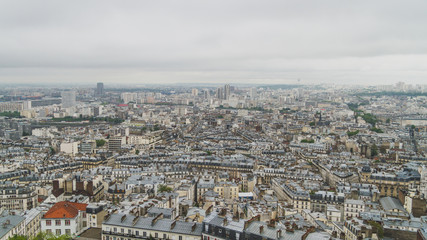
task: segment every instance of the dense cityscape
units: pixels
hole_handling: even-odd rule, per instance
[[[395,84],[374,86],[328,85],[251,85],[228,84],[213,86],[170,87],[166,86],[132,87],[112,87],[100,82],[90,87],[6,87],[0,90],[0,172],[1,240],[37,237],[41,233],[78,239],[126,240],[147,239],[202,240],[345,239],[425,239],[427,235],[427,85],[413,85],[400,82]]]

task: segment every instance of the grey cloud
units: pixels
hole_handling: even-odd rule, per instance
[[[190,81],[197,82],[231,81],[244,82],[252,79],[278,82],[301,77],[312,83],[338,81],[350,83],[357,81],[365,83],[399,81],[422,83],[427,75],[427,32],[424,25],[427,20],[425,12],[427,1],[346,1],[330,0],[286,1],[282,0],[260,1],[244,0],[228,1],[224,0],[210,1],[54,1],[10,1],[0,0],[0,82],[41,80],[52,81],[63,79],[78,82],[97,80],[138,82],[154,80],[164,82]]]

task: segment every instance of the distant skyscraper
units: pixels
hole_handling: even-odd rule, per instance
[[[136,103],[137,101],[137,93],[134,93],[126,92],[121,94],[121,98],[125,104],[129,104],[127,103],[132,102]]]
[[[218,89],[217,87],[216,93],[216,97],[219,99],[223,99],[224,97],[224,92],[223,88],[219,87]]]
[[[61,93],[62,101],[62,107],[65,108],[72,107],[76,105],[76,92],[74,91],[65,91]]]
[[[192,90],[192,96],[197,96],[199,92],[198,89],[194,88]]]
[[[250,89],[250,98],[252,99],[256,98],[257,94],[257,89],[254,87]]]
[[[203,92],[204,99],[208,99],[210,96],[209,90],[208,89],[204,89]]]
[[[98,82],[97,85],[97,87],[95,93],[96,96],[103,96],[104,94],[104,84],[102,82]]]
[[[24,101],[23,104],[23,108],[24,110],[28,110],[31,109],[32,105],[31,103],[33,102],[29,101]]]
[[[228,100],[230,97],[230,85],[228,84],[227,83],[224,87],[223,99]]]

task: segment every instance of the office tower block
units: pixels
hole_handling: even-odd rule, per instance
[[[62,101],[62,106],[63,108],[67,108],[72,107],[76,105],[76,92],[74,91],[65,91],[61,93]]]
[[[228,100],[230,97],[230,85],[228,84],[227,83],[224,87],[223,99]]]
[[[96,96],[103,96],[104,94],[104,84],[102,82],[98,82],[97,85],[97,87],[95,93]]]

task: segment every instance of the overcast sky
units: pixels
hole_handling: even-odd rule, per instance
[[[0,83],[35,83],[39,82],[106,83],[135,83],[142,84],[192,82],[203,83],[268,83],[277,84],[296,83],[298,78],[303,83],[393,84],[399,81],[416,84],[427,84],[427,1],[361,0],[352,1],[338,0],[258,0],[220,0],[122,1],[94,0],[90,1],[0,0]]]

